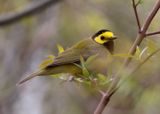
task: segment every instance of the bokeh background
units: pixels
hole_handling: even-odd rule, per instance
[[[115,48],[116,48],[116,53],[126,53],[136,37],[137,27],[132,7],[131,0],[58,0],[55,2],[51,2],[46,6],[39,9],[35,12],[18,19],[18,18],[11,22],[1,22],[7,17],[11,15],[15,15],[40,3],[46,0],[0,0],[0,114],[89,114],[93,112],[97,104],[100,99],[100,95],[92,92],[83,87],[71,82],[61,84],[61,80],[49,77],[37,77],[21,86],[16,86],[16,84],[20,79],[38,68],[38,66],[48,55],[52,54],[57,55],[56,43],[63,45],[66,48],[72,45],[83,38],[87,38],[100,29],[109,29],[115,32],[118,37]],[[128,80],[112,98],[109,104],[103,114],[159,114],[160,112],[160,69],[159,55],[156,55],[149,61],[134,75],[132,79]],[[157,0],[145,0],[138,8],[141,21],[142,23]],[[160,27],[160,12],[153,21],[149,31],[157,31]],[[160,42],[160,35],[155,35],[157,36],[149,37],[158,45]],[[145,46],[147,40],[144,40],[142,46]],[[113,69],[116,71],[119,69]],[[47,0],[51,1],[55,0]]]

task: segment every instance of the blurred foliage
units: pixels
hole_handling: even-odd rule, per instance
[[[92,91],[96,83],[103,88],[107,87],[110,82],[113,78],[111,76],[116,73],[119,68],[122,64],[124,58],[130,56],[126,54],[136,36],[137,31],[137,27],[132,7],[131,0],[124,0],[120,1],[114,0],[64,0],[34,15],[27,17],[9,25],[0,27],[0,93],[0,114],[65,114],[89,114],[94,110],[99,100],[99,95]],[[81,58],[83,73],[88,77],[84,82],[82,79],[76,79],[80,84],[71,81],[71,82],[62,83],[62,81],[56,78],[48,77],[38,77],[20,87],[16,87],[16,84],[22,76],[35,70],[42,61],[44,62],[39,66],[42,68],[52,62],[54,58],[58,53],[56,46],[57,44],[62,44],[65,48],[65,49],[82,39],[92,36],[96,31],[103,28],[110,29],[115,32],[119,39],[115,43],[115,53],[113,62],[108,70],[108,77],[104,76],[101,74],[97,74],[96,79],[88,72],[85,66],[88,63]],[[126,114],[133,114],[137,113],[146,114],[159,114],[160,98],[159,94],[160,84],[160,77],[159,75],[160,63],[159,59],[160,55],[159,53],[155,55],[138,70],[132,77],[128,79],[113,97],[107,109],[103,113]],[[132,63],[128,69],[129,72],[146,57],[158,48],[160,43],[159,36],[158,35],[146,38],[139,48],[138,46]],[[38,0],[0,0],[0,17],[13,12],[19,12],[32,4],[36,4]],[[138,10],[142,24],[156,0],[139,0],[141,3]],[[149,31],[153,32],[159,29],[159,20],[160,16],[158,13],[151,25]],[[58,48],[59,52],[63,52],[63,48],[59,45]],[[61,76],[62,80],[66,78]]]

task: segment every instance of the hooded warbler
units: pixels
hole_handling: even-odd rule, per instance
[[[91,38],[85,39],[79,42],[71,47],[67,49],[56,57],[54,58],[54,62],[39,70],[38,71],[31,74],[19,82],[18,84],[21,84],[37,76],[46,76],[63,73],[67,73],[73,76],[77,76],[82,74],[82,69],[76,65],[74,64],[80,64],[80,56],[84,58],[86,60],[91,56],[96,55],[95,59],[87,65],[87,70],[91,71],[92,72],[100,73],[106,75],[106,73],[108,65],[108,60],[107,60],[114,50],[114,41],[112,41],[116,39],[116,37],[112,31],[104,29],[102,29],[93,35]]]

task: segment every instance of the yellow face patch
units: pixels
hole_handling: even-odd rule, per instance
[[[106,41],[101,39],[100,36],[96,36],[98,37],[95,37],[95,41],[100,44],[104,44]]]
[[[105,32],[99,36],[104,36],[106,38],[110,38],[114,37],[114,34],[111,32]]]
[[[113,38],[114,38],[114,34],[112,32],[108,31],[106,32],[105,32],[94,38],[96,39],[94,39],[97,43],[102,44],[103,44],[107,42]]]

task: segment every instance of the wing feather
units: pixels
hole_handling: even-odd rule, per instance
[[[66,49],[65,51],[61,53],[56,57],[54,58],[54,62],[51,64],[47,66],[47,68],[61,65],[72,63],[76,63],[80,61],[80,56],[81,56],[85,59],[87,59],[89,56],[90,55],[87,48],[88,48],[88,43],[92,40],[87,40],[89,39],[85,40],[84,40],[75,45],[70,48]]]

